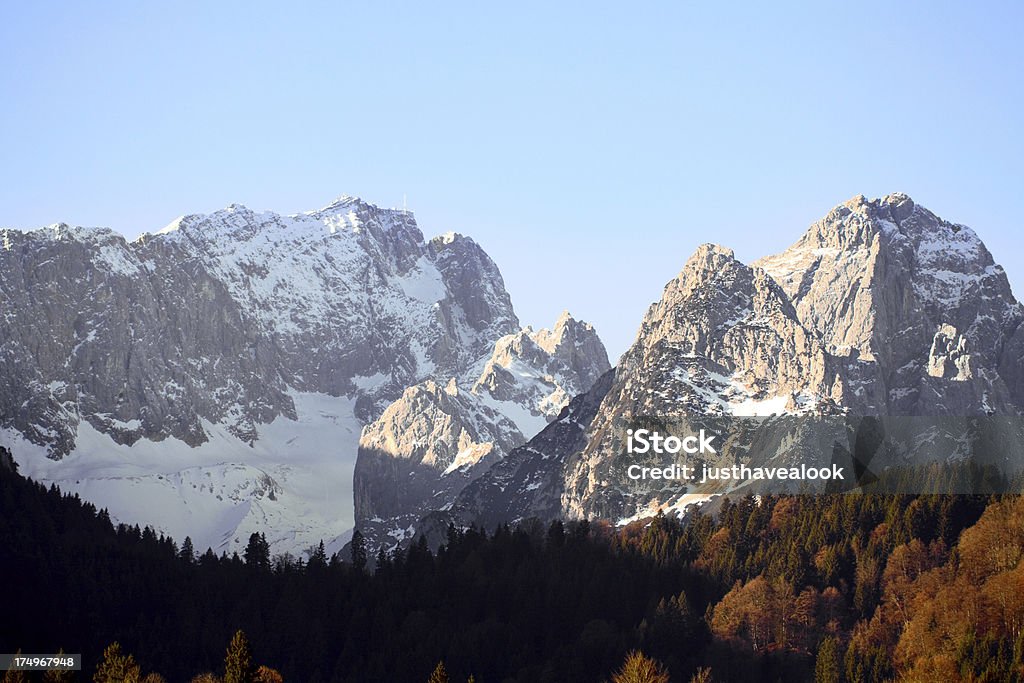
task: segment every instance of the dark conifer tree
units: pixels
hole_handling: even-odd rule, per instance
[[[313,548],[309,553],[309,558],[307,564],[309,568],[321,569],[327,566],[327,557],[323,541],[321,540],[318,545]]]
[[[252,533],[244,552],[245,563],[250,566],[260,569],[268,569],[270,566],[270,555],[269,546],[263,533]]]
[[[192,540],[190,536],[186,536],[179,552],[179,557],[191,564],[195,559],[195,552]]]
[[[358,530],[354,530],[351,542],[351,556],[353,567],[360,572],[364,571],[367,563],[367,553],[364,535]]]

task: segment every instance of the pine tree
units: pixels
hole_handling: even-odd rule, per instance
[[[195,552],[192,540],[189,536],[186,536],[179,552],[179,557],[191,564],[195,559]]]
[[[628,654],[621,669],[612,676],[613,683],[669,683],[669,675],[664,666],[655,660],[645,656],[642,652],[633,650]]]
[[[318,545],[311,548],[309,552],[309,556],[307,564],[308,567],[322,568],[327,565],[327,557],[323,541],[321,540]]]
[[[270,567],[270,555],[269,546],[263,533],[253,533],[250,537],[247,545],[244,551],[244,557],[247,565],[260,569],[266,569]]]
[[[834,637],[830,636],[824,639],[820,645],[818,650],[815,667],[815,683],[840,683],[840,661],[837,643]]]
[[[440,661],[435,668],[428,680],[428,683],[449,683],[450,679],[443,661]]]
[[[353,565],[356,570],[361,572],[365,569],[367,562],[367,553],[365,539],[362,533],[357,529],[353,534],[351,541],[351,556]]]
[[[238,630],[233,637],[227,649],[225,660],[225,670],[224,683],[254,683],[254,669],[252,661],[252,655],[248,641],[243,631]]]
[[[45,672],[42,679],[44,683],[71,683],[74,679],[75,674],[73,671],[66,669],[52,669]]]
[[[27,676],[23,671],[14,669],[9,669],[5,672],[1,683],[27,683]],[[20,648],[15,653],[15,657],[18,657],[22,655]]]
[[[114,642],[104,650],[102,659],[93,678],[93,683],[139,683],[141,676],[141,671],[131,654],[122,654],[120,643]]]

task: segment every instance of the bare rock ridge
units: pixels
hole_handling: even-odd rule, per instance
[[[461,378],[451,377],[444,388],[430,380],[409,388],[374,422],[363,428],[354,475],[356,524],[375,553],[381,546],[389,548],[411,539],[420,519],[437,510],[449,508],[465,487],[499,463],[562,412],[572,396],[585,393],[610,367],[604,347],[591,325],[576,320],[566,310],[551,330],[526,328],[498,339],[491,355]]]
[[[630,419],[645,415],[758,416],[795,414],[928,416],[1017,415],[1024,413],[1024,312],[1012,294],[1005,274],[971,228],[946,222],[900,193],[872,201],[859,196],[833,209],[788,250],[746,266],[736,260],[731,250],[713,245],[701,245],[644,316],[635,341],[616,368],[585,396],[574,400],[569,411],[465,488],[450,508],[424,519],[420,531],[435,540],[446,523],[494,523],[529,518],[595,518],[626,521],[665,510],[680,512],[689,504],[684,496],[668,497],[634,489],[614,467],[620,451],[612,435]]]
[[[775,278],[791,298],[800,321],[823,340],[827,350],[845,363],[846,404],[882,414],[915,415],[994,413],[1016,414],[1024,404],[1020,382],[1008,382],[999,369],[1016,361],[1004,351],[1020,327],[1024,312],[1012,294],[1006,275],[972,229],[942,220],[901,193],[870,201],[860,195],[832,210],[788,250],[755,263]]]

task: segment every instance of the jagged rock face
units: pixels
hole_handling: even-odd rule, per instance
[[[936,332],[928,358],[927,370],[928,376],[959,381],[970,381],[974,376],[974,357],[969,353],[967,338],[952,326],[947,324],[942,324]]]
[[[1024,324],[1018,326],[1006,344],[1001,355],[999,372],[1009,388],[1014,401],[1017,406],[1024,406]]]
[[[489,351],[493,340],[518,327],[518,321],[513,312],[512,304],[497,266],[483,250],[472,240],[457,233],[450,232],[434,238],[428,243],[428,253],[443,276],[457,310],[453,320],[449,321],[453,332],[457,330],[456,324],[462,322],[478,333],[478,337],[470,347],[461,351],[475,359]]]
[[[683,509],[686,504],[632,488],[612,465],[622,450],[621,435],[630,420],[639,416],[815,414],[955,416],[1020,414],[1024,389],[1024,336],[1021,307],[1012,295],[1004,273],[971,229],[945,222],[901,194],[878,200],[856,198],[832,211],[788,251],[747,266],[737,262],[730,250],[708,245],[699,248],[678,278],[669,283],[661,300],[648,310],[633,346],[624,356],[573,454],[565,455],[539,436],[515,451],[518,467],[543,470],[547,460],[562,463],[562,482],[544,489],[561,492],[561,515],[617,520],[635,518],[640,510]],[[511,457],[466,488],[459,500],[473,495],[467,510],[506,510],[498,473],[512,465]],[[515,517],[550,516],[549,502],[538,502],[534,509],[515,509]]]
[[[473,240],[452,233],[426,243],[410,212],[382,209],[347,196],[319,211],[287,218],[269,212],[258,214],[239,206],[209,217],[185,217],[163,238],[191,244],[197,255],[227,285],[233,297],[255,316],[282,352],[287,383],[297,389],[340,395],[358,391],[369,399],[361,404],[362,419],[372,419],[408,386],[428,377],[446,377],[460,372],[492,347],[495,339],[519,327],[497,266]]]
[[[844,359],[847,388],[843,403],[863,412],[893,415],[969,415],[984,411],[1015,415],[1021,403],[1013,394],[1018,391],[999,370],[1013,361],[1005,359],[1007,346],[1024,317],[1024,313],[1012,294],[1005,273],[970,227],[945,222],[901,193],[874,200],[858,196],[833,210],[786,251],[755,263],[770,273],[790,296],[801,322],[824,339],[828,351]]]
[[[646,416],[713,415],[758,415],[804,411],[826,411],[835,409],[831,396],[836,374],[820,340],[801,325],[786,294],[765,272],[739,263],[731,250],[704,244],[694,253],[678,277],[667,285],[660,301],[649,308],[633,346],[625,354],[599,410],[589,427],[585,447],[567,461],[565,489],[562,501],[565,512],[571,516],[624,517],[623,511],[636,502],[618,482],[622,477],[614,468],[620,446],[618,439],[630,421]]]
[[[575,320],[566,311],[551,330],[527,328],[498,339],[491,354],[480,361],[462,379],[463,389],[454,376],[443,389],[432,381],[413,386],[385,410],[381,417],[363,430],[354,477],[356,523],[373,551],[409,540],[422,517],[436,510],[449,509],[459,492],[555,418],[574,395],[585,392],[609,366],[605,350],[591,325]]]
[[[129,244],[111,231],[78,229],[60,225],[31,233],[5,231],[5,249],[0,250],[0,346],[3,350],[0,426],[13,427],[34,443],[47,445],[55,458],[71,452],[81,419],[121,443],[132,443],[141,438],[159,440],[173,435],[194,446],[205,439],[201,419],[225,423],[241,439],[251,438],[254,423],[295,412],[284,390],[274,343],[234,301],[225,286],[175,244]]]
[[[498,340],[490,357],[472,386],[472,393],[495,400],[498,406],[509,403],[524,407],[535,419],[522,418],[518,422],[521,432],[530,437],[557,415],[572,397],[589,389],[597,379],[610,368],[606,351],[595,330],[590,324],[576,320],[566,311],[561,314],[554,328],[535,331],[528,327]]]
[[[162,231],[130,243],[110,231],[56,226],[31,232],[4,231],[0,260],[0,335],[3,351],[0,427],[11,427],[58,458],[72,451],[80,419],[123,443],[174,436],[193,446],[206,440],[202,421],[228,425],[240,439],[254,439],[256,426],[280,415],[295,417],[287,389],[362,397],[357,407],[363,418],[373,418],[406,387],[428,377],[457,375],[491,349],[495,340],[519,327],[497,267],[472,240],[454,234],[426,243],[410,213],[383,209],[346,197],[320,211],[287,217],[234,206],[207,216],[186,216]]]
[[[733,251],[712,245],[702,245],[689,260],[680,275],[666,286],[661,299],[648,310],[634,344],[620,363],[619,378],[611,394],[619,394],[633,409],[656,413],[679,412],[683,404],[689,412],[732,412],[749,409],[745,402],[755,403],[789,393],[793,401],[817,401],[828,393],[828,362],[821,342],[801,325],[788,298],[777,284],[761,270],[749,268],[735,259]],[[709,396],[705,391],[708,381],[722,383],[723,376],[734,391],[722,402],[717,391]]]
[[[609,370],[596,380],[588,392],[576,396],[546,428],[527,443],[513,450],[503,459],[494,464],[485,474],[467,485],[458,495],[449,510],[430,516],[420,529],[437,537],[451,523],[462,525],[474,524],[488,529],[505,522],[515,522],[534,517],[547,522],[562,516],[562,497],[564,490],[563,472],[567,459],[585,446],[588,430],[613,382],[615,373]]]
[[[363,430],[355,473],[355,508],[357,520],[402,516],[422,512],[423,500],[443,504],[452,498],[451,491],[461,489],[469,479],[525,439],[512,421],[477,400],[471,393],[459,390],[453,378],[444,388],[429,380],[406,390],[378,419]]]

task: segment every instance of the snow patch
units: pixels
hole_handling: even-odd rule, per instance
[[[674,501],[662,503],[657,499],[652,500],[642,507],[638,507],[635,514],[616,520],[616,526],[624,526],[639,520],[655,517],[660,513],[682,517],[688,508],[701,505],[719,494],[685,493]]]
[[[179,542],[190,535],[197,549],[213,548],[215,552],[241,552],[252,532],[265,532],[273,552],[300,554],[321,540],[332,541],[330,552],[340,549],[345,534],[354,526],[352,479],[361,424],[354,416],[354,400],[320,394],[292,392],[298,417],[295,421],[282,417],[258,427],[258,439],[252,447],[230,434],[224,425],[204,423],[210,441],[194,448],[172,437],[159,442],[140,440],[131,447],[119,444],[84,421],[79,424],[75,451],[60,461],[48,460],[45,448],[28,442],[15,430],[0,430],[0,443],[12,450],[22,474],[47,485],[53,483],[109,511],[114,521],[151,526]]]

